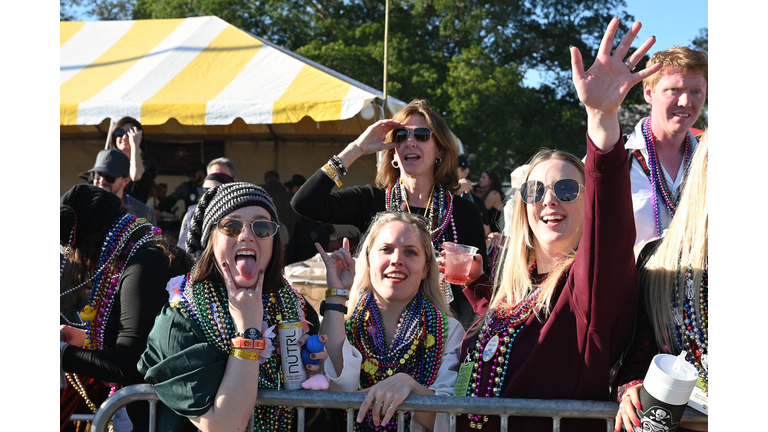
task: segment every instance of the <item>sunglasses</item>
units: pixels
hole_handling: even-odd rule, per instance
[[[111,184],[115,182],[117,178],[99,172],[94,170],[93,175],[93,179],[96,184],[99,180],[103,180],[103,183]]]
[[[572,202],[578,198],[582,186],[576,179],[560,179],[552,184],[546,185],[541,182],[536,180],[528,181],[522,184],[519,189],[520,195],[523,201],[527,204],[535,204],[539,202],[543,199],[547,189],[552,189],[555,196],[560,202]]]
[[[415,139],[420,142],[424,142],[428,141],[431,137],[433,132],[429,128],[423,127],[418,127],[414,129],[397,129],[393,130],[392,134],[392,138],[394,142],[399,143],[405,142],[408,138],[409,134],[413,133]]]
[[[127,132],[124,130],[119,128],[114,130],[112,135],[114,140],[115,139],[124,136]]]
[[[262,219],[251,221],[244,221],[237,219],[224,218],[217,222],[217,229],[223,234],[230,237],[237,237],[243,232],[246,222],[250,222],[251,229],[255,236],[261,239],[269,238],[275,235],[278,231],[278,223],[271,221]]]
[[[197,187],[198,195],[201,196],[205,194],[209,189],[212,189],[209,187]]]

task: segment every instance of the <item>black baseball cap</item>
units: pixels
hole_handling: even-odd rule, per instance
[[[97,171],[115,178],[130,176],[130,159],[122,151],[115,149],[105,149],[98,153],[94,167],[88,171],[91,172]]]

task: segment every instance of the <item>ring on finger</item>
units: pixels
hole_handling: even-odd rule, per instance
[[[377,401],[375,401],[375,403],[383,406],[383,402]]]
[[[625,60],[623,63],[629,68],[630,72],[633,72],[636,67],[637,66],[633,66],[628,60]]]
[[[390,405],[388,409],[388,410],[392,410],[394,411],[395,409],[393,405]]]

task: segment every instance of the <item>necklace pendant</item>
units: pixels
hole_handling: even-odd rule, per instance
[[[708,372],[708,354],[702,354],[701,357],[701,364],[705,371]]]
[[[693,299],[695,294],[693,287],[693,280],[689,279],[687,279],[686,284],[687,285],[686,290],[686,294],[688,299]]]
[[[490,361],[496,353],[499,345],[499,338],[498,333],[491,338],[487,344],[483,352],[483,361],[486,362]]]
[[[674,309],[673,313],[676,324],[679,326],[683,324],[683,318],[681,313],[679,309],[675,308],[677,309]]]

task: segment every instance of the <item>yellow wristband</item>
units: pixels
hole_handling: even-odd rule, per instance
[[[260,353],[258,352],[252,352],[246,351],[239,349],[234,348],[230,350],[230,355],[240,358],[251,360],[260,360]]]
[[[349,298],[349,289],[328,288],[325,292],[325,296],[326,298],[330,296],[340,296],[348,300]]]
[[[336,183],[337,187],[341,187],[342,183],[339,176],[336,172],[335,169],[328,164],[326,164],[322,168],[326,174],[331,179]]]

